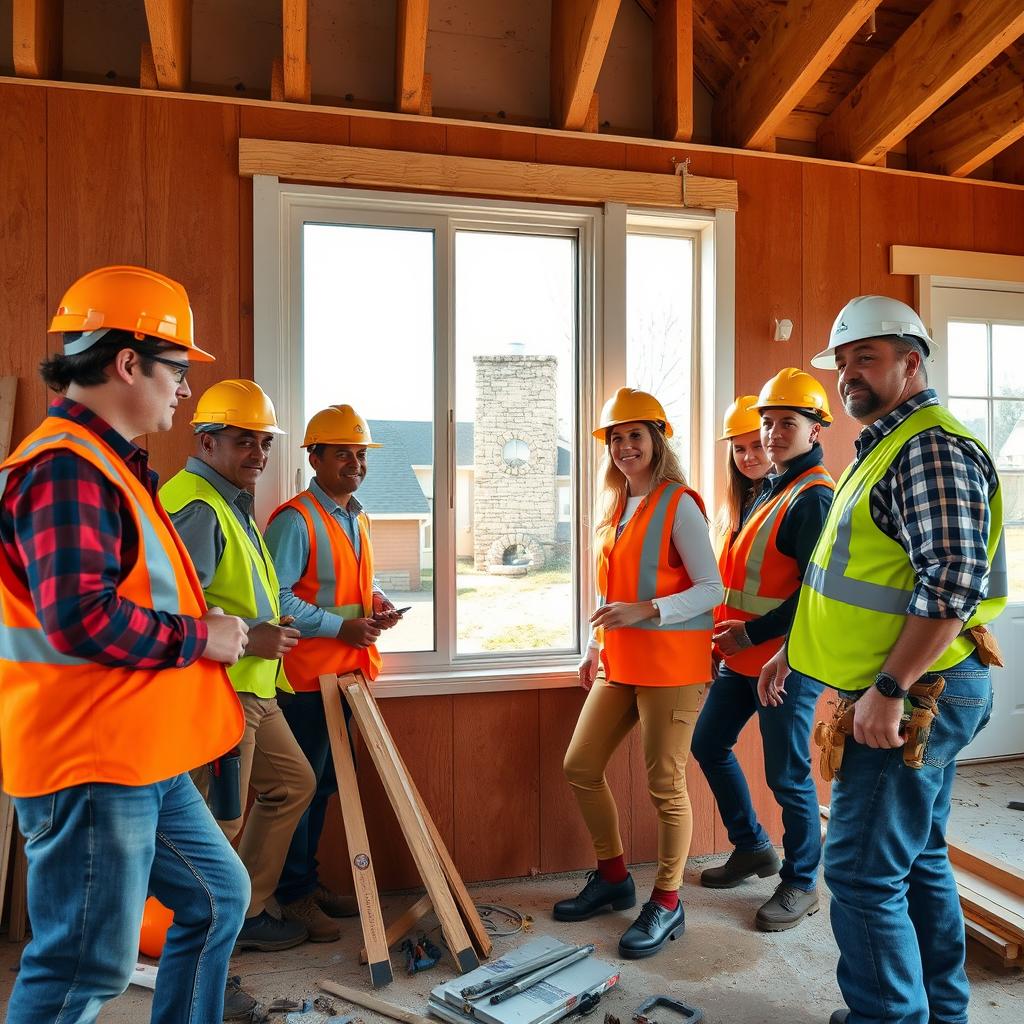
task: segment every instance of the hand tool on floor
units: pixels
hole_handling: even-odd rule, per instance
[[[660,1006],[672,1010],[681,1015],[686,1024],[700,1024],[704,1018],[703,1011],[671,996],[665,995],[654,995],[643,1002],[632,1015],[632,1021],[636,1024],[665,1024],[650,1016],[650,1011]]]
[[[514,996],[527,990],[552,975],[575,963],[588,957],[596,951],[593,943],[579,948],[568,956],[553,963],[544,966],[507,986],[491,996],[489,1001],[493,1005],[499,1004]]]
[[[461,989],[461,994],[464,998],[471,999],[479,998],[486,994],[492,994],[497,990],[537,970],[556,962],[563,960],[582,947],[562,946],[525,961],[505,972],[474,985]]]

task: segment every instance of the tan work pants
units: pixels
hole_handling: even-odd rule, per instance
[[[252,893],[247,918],[256,916],[264,910],[267,901],[276,889],[287,852],[297,824],[316,790],[314,773],[293,735],[275,699],[240,692],[239,697],[245,716],[245,732],[239,745],[241,805],[244,810],[250,784],[256,795],[238,846],[238,853],[250,876]],[[244,817],[217,822],[228,839],[233,841],[243,826]],[[208,788],[208,769],[204,766],[192,775],[205,798]]]
[[[704,686],[650,687],[618,684],[599,677],[589,692],[564,759],[564,770],[593,840],[598,860],[610,859],[623,854],[616,806],[605,776],[606,765],[619,745],[639,720],[651,799],[658,816],[658,870],[655,887],[672,892],[680,886],[692,835],[692,813],[686,786],[685,770]]]

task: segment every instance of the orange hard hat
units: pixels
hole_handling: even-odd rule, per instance
[[[110,266],[91,271],[74,282],[65,293],[49,328],[50,332],[72,332],[87,335],[95,331],[114,329],[129,331],[139,337],[147,336],[188,350],[192,360],[199,362],[213,362],[215,356],[195,346],[193,316],[186,291],[180,283],[153,270],[134,266]],[[71,352],[66,345],[65,353],[71,355],[89,348],[85,338],[71,342],[77,347]]]
[[[741,395],[736,398],[727,409],[724,416],[722,434],[717,440],[727,440],[734,437],[760,430],[761,418],[757,406],[757,395]]]
[[[160,958],[167,933],[173,921],[173,912],[165,907],[154,897],[150,896],[145,902],[139,944],[140,953],[153,958]]]
[[[756,400],[756,406],[759,410],[767,408],[789,408],[803,410],[813,414],[825,424],[829,424],[833,422],[825,389],[813,376],[796,368],[790,367],[782,370],[772,378],[766,382]]]
[[[646,392],[623,386],[605,403],[600,415],[598,427],[592,431],[594,437],[601,442],[606,442],[608,429],[618,424],[639,421],[655,423],[661,427],[666,438],[673,437],[673,430],[667,419],[663,406],[654,396]]]
[[[207,389],[199,399],[191,423],[195,425],[218,424],[234,426],[243,429],[279,434],[286,433],[279,428],[273,403],[259,385],[249,380],[232,379],[219,382]]]
[[[351,405],[344,404],[331,406],[314,414],[307,425],[302,447],[307,448],[319,444],[353,444],[371,448],[381,448],[381,444],[373,442],[367,421],[355,411]]]

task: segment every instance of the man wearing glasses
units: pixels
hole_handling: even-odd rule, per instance
[[[65,295],[49,330],[62,335],[63,350],[42,364],[42,378],[57,395],[43,421],[0,467],[0,722],[4,787],[14,798],[28,861],[28,907],[33,930],[7,1010],[11,1021],[95,1020],[103,1004],[126,989],[135,961],[147,892],[174,911],[154,996],[153,1020],[220,1020],[224,1013],[228,961],[249,901],[249,878],[187,774],[237,744],[243,732],[243,714],[224,667],[238,661],[247,639],[244,621],[207,606],[187,552],[157,498],[157,479],[135,438],[170,429],[176,406],[191,395],[185,378],[191,364],[214,359],[195,345],[188,297],[180,284],[145,268],[122,266],[95,270],[74,283]],[[233,990],[230,1013],[250,1013],[254,1000]]]

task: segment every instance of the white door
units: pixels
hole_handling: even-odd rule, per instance
[[[938,350],[931,372],[933,384],[951,411],[986,443],[999,469],[1004,498],[1004,515],[1009,581],[1009,604],[992,628],[1004,654],[1005,668],[992,671],[995,696],[992,719],[987,728],[963,752],[961,760],[992,758],[1024,754],[1024,292],[933,286],[931,319]]]

